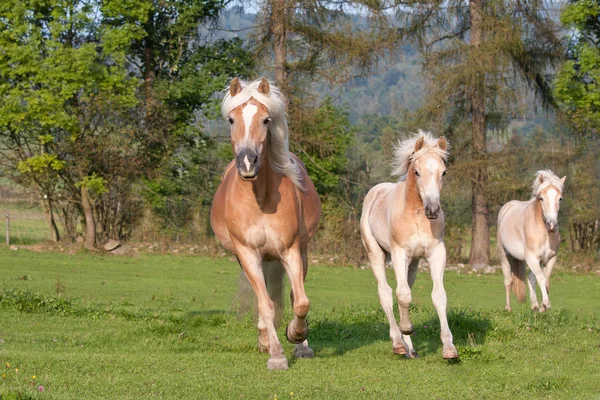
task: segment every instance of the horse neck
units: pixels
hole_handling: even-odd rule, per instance
[[[411,163],[408,170],[406,179],[405,184],[405,209],[413,211],[417,211],[424,208],[423,203],[418,190],[416,179],[414,171],[414,165]]]
[[[533,207],[533,214],[534,220],[536,224],[541,226],[545,228],[545,224],[543,216],[543,211],[541,203],[536,197],[533,201],[534,202]]]

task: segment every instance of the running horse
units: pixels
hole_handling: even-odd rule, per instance
[[[497,243],[501,259],[506,296],[505,310],[511,311],[510,298],[510,291],[512,287],[519,302],[523,302],[525,298],[525,264],[529,265],[530,272],[528,283],[532,310],[543,312],[551,307],[548,294],[550,286],[550,276],[555,265],[560,239],[557,220],[564,184],[566,177],[559,178],[551,170],[541,170],[536,173],[532,188],[532,199],[525,201],[512,200],[504,205],[498,213]],[[539,306],[535,288],[536,282],[540,286],[543,305]]]
[[[289,151],[285,99],[281,92],[264,78],[247,84],[236,78],[231,83],[222,102],[222,115],[230,123],[230,135],[235,158],[227,167],[213,201],[210,218],[212,228],[221,244],[235,255],[258,300],[258,346],[260,351],[271,353],[266,366],[270,369],[288,369],[288,363],[276,333],[276,325],[281,315],[284,270],[289,277],[291,284],[291,295],[294,317],[287,327],[286,334],[288,341],[296,345],[294,351],[296,357],[314,357],[307,340],[308,330],[306,319],[310,304],[305,292],[304,283],[307,272],[307,244],[316,232],[321,213],[321,202],[301,160]]]
[[[445,161],[448,157],[448,144],[444,138],[435,139],[430,133],[419,131],[416,135],[398,143],[394,150],[393,175],[402,177],[398,183],[382,183],[373,187],[365,197],[360,225],[363,242],[378,285],[379,300],[389,322],[393,353],[413,358],[417,356],[410,337],[413,327],[409,315],[409,306],[412,300],[411,289],[415,281],[419,260],[422,256],[427,259],[433,282],[432,300],[437,311],[441,326],[442,356],[447,359],[453,359],[458,357],[446,316],[447,297],[443,284],[443,278],[446,261],[446,251],[444,243],[444,215],[440,205],[440,192],[442,185],[442,178],[446,173]],[[398,299],[400,319],[400,327],[396,323],[393,308],[393,292],[386,279],[385,264],[388,255],[390,255],[397,282],[396,294]]]

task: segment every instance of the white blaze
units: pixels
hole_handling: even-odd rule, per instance
[[[250,165],[251,165],[248,159],[248,156],[246,155],[243,161],[244,161],[246,168],[247,171],[250,171]]]
[[[551,188],[546,192],[547,200],[546,219],[549,220],[556,221],[557,219],[557,211],[556,206],[557,202],[556,197],[558,196],[558,192],[555,189]]]
[[[245,142],[247,142],[250,133],[250,129],[254,116],[258,111],[258,107],[252,104],[247,104],[242,111],[242,114],[245,126]]]
[[[439,201],[439,189],[437,179],[437,172],[440,167],[439,162],[433,158],[429,158],[426,163],[425,168],[428,170],[430,179],[429,180],[424,188],[424,193],[427,198],[431,201]]]

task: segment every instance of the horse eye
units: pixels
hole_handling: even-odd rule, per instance
[[[233,118],[229,117],[228,118],[228,122],[231,124],[235,123],[234,122]]]
[[[447,174],[447,170],[444,170],[444,173],[443,171],[442,176],[446,176]]]
[[[543,202],[544,201],[542,197],[539,197],[539,200]]]
[[[560,203],[563,199],[561,196],[559,199],[559,201]]]
[[[264,119],[263,122],[266,126],[271,120],[271,119],[272,118],[268,117]]]
[[[418,178],[420,175],[419,171],[415,170],[415,174]]]

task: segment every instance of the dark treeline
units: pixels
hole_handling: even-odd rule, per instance
[[[323,201],[324,217],[312,254],[345,262],[360,262],[364,258],[358,227],[363,197],[372,185],[389,179],[392,145],[401,137],[422,128],[444,136],[451,142],[451,161],[442,196],[447,222],[446,240],[450,261],[484,265],[497,262],[494,235],[497,211],[509,198],[528,199],[534,171],[549,168],[568,179],[560,219],[565,257],[580,263],[596,261],[600,245],[600,164],[597,157],[600,120],[600,50],[600,1],[577,1],[564,4],[522,1],[376,2],[267,0],[245,8],[220,0],[4,0],[0,5],[0,161],[3,175],[36,193],[54,240],[74,241],[83,237],[87,248],[95,248],[110,239],[152,242],[182,242],[215,248],[207,217],[213,195],[225,165],[232,157],[227,128],[218,115],[220,94],[232,77],[251,79],[264,75],[280,86],[289,99],[290,149],[303,159]]]

